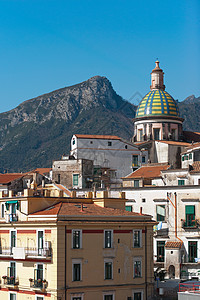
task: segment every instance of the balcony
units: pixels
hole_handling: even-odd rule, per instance
[[[195,229],[199,228],[200,224],[199,220],[195,219],[196,220],[181,220],[182,224],[181,224],[183,229]]]
[[[8,223],[17,222],[18,220],[18,218],[17,214],[12,213],[7,215],[6,216],[6,222]]]
[[[0,258],[3,257],[12,257],[13,259],[17,259],[36,258],[51,258],[52,256],[52,249],[51,247],[45,248],[37,248],[19,247],[0,247]]]

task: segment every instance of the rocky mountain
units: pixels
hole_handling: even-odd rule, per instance
[[[135,114],[136,107],[123,99],[114,91],[111,84],[106,77],[95,76],[88,80],[79,84],[73,86],[60,89],[24,102],[14,109],[10,111],[0,114],[0,172],[16,172],[29,170],[39,166],[42,167],[50,167],[53,160],[60,159],[61,155],[69,152],[71,136],[75,133],[108,134],[117,135],[129,139],[133,134],[133,126],[132,119]]]
[[[60,159],[63,154],[68,154],[70,147],[70,141],[73,133],[102,134],[118,135],[128,140],[133,136],[133,124],[132,119],[135,115],[136,107],[116,94],[109,80],[105,77],[95,76],[86,81],[76,85],[60,89],[24,102],[14,109],[10,111],[0,114],[0,172],[15,172],[26,171],[39,167],[51,167],[53,160]],[[190,97],[179,103],[181,116],[185,119],[184,126],[184,130],[189,130],[200,131],[199,113],[200,111],[200,98]]]
[[[188,97],[184,100],[185,101],[179,102],[179,108],[181,116],[182,117],[185,119],[183,126],[184,130],[193,131],[200,131],[200,97],[197,98],[193,95],[192,95]]]

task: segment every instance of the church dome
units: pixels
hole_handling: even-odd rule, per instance
[[[138,106],[136,113],[136,118],[138,118],[148,116],[165,116],[178,117],[180,116],[178,107],[177,103],[170,94],[169,95],[166,91],[159,89],[154,89],[148,93],[141,101]]]

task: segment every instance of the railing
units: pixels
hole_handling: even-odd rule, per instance
[[[19,283],[15,280],[17,279],[13,276],[9,276],[11,277],[7,277],[6,282],[7,285],[16,285]]]
[[[51,257],[52,255],[52,249],[50,248],[32,248],[24,247],[26,248],[12,247],[0,247],[0,256],[11,256],[15,255],[15,249],[18,250],[21,250],[21,254],[20,251],[18,252],[18,256],[22,256],[25,254],[26,257],[39,257],[37,256],[46,257]]]
[[[199,293],[200,295],[200,283],[195,282],[191,282],[189,283],[180,283],[179,286],[179,292],[186,292],[184,291],[195,293]]]
[[[9,222],[17,222],[18,221],[18,217],[17,214],[12,214],[14,213],[6,215],[6,221]]]
[[[35,288],[43,288],[43,283],[41,279],[34,279],[34,280],[30,282],[30,287]]]
[[[182,228],[198,228],[200,224],[198,220],[194,219],[196,220],[182,220]]]

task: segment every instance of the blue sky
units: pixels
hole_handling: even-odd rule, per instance
[[[111,0],[93,0],[89,1],[81,0],[64,1],[60,0],[0,0],[0,67],[1,105],[0,112],[9,110],[17,106],[23,101],[60,88],[78,83],[96,75],[106,76],[111,82],[114,88],[123,98],[128,99],[137,92],[144,96],[149,90],[150,82],[150,72],[154,67],[156,58],[160,59],[160,66],[164,69],[166,90],[176,99],[182,100],[192,94],[200,97],[200,1],[196,0],[141,1]],[[136,102],[140,99],[132,99]]]

